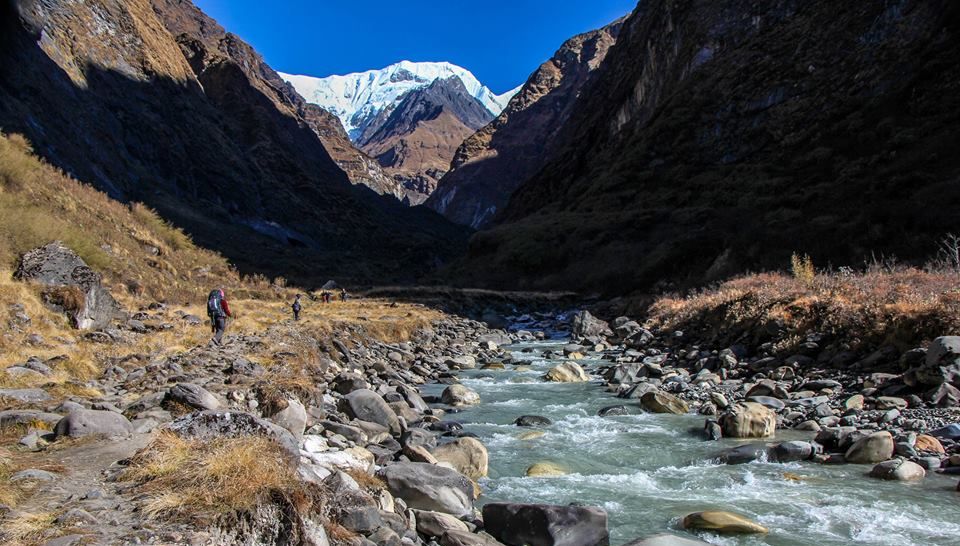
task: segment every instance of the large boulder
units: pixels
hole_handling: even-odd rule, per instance
[[[456,471],[445,467],[423,463],[414,463],[399,462],[385,466],[377,474],[384,481],[391,494],[404,500],[408,507],[421,510],[434,511],[450,514],[458,518],[473,515],[474,485],[468,478]]]
[[[480,396],[474,391],[465,386],[459,384],[455,384],[447,387],[441,394],[441,402],[453,406],[459,406],[474,405],[480,403]]]
[[[489,458],[487,449],[480,441],[469,437],[464,437],[457,439],[450,443],[439,446],[432,451],[433,456],[440,462],[448,463],[459,472],[474,480],[488,476],[488,464]]]
[[[764,405],[752,402],[742,402],[732,406],[720,416],[719,421],[724,437],[735,438],[762,438],[772,436],[776,428],[776,414]]]
[[[220,438],[235,438],[249,436],[261,436],[272,440],[282,447],[289,456],[291,464],[296,465],[300,457],[299,443],[289,431],[271,422],[248,413],[227,411],[203,411],[189,414],[167,424],[166,429],[184,438],[206,440],[214,440]]]
[[[893,456],[895,448],[893,436],[888,431],[880,431],[859,439],[852,444],[847,450],[844,456],[845,460],[850,463],[865,464],[873,464],[888,460]]]
[[[898,458],[882,462],[873,467],[869,476],[886,480],[903,481],[914,481],[921,480],[925,477],[926,473],[923,467],[916,463],[902,458]]]
[[[388,428],[392,434],[397,435],[402,432],[399,420],[396,414],[393,410],[379,394],[368,389],[358,389],[344,396],[340,403],[340,409],[350,417],[359,420],[373,422]]]
[[[581,310],[574,314],[571,319],[571,333],[574,338],[584,338],[608,336],[613,335],[608,323],[595,317],[586,310]]]
[[[960,336],[944,336],[935,339],[929,344],[924,365],[909,369],[904,375],[904,381],[910,386],[916,387],[921,386],[936,387],[947,382],[960,387]]]
[[[509,546],[609,546],[609,535],[607,527],[607,513],[598,507],[534,504],[490,503],[483,506],[483,518],[485,530],[496,539]]]
[[[746,534],[767,533],[768,529],[744,516],[732,512],[722,511],[706,511],[687,514],[682,521],[682,528],[689,530],[705,530],[720,534]]]
[[[73,251],[58,240],[45,246],[24,253],[14,277],[20,280],[39,283],[53,288],[44,294],[45,302],[68,315],[77,329],[100,329],[109,325],[112,320],[120,315],[120,307],[108,291],[101,284],[101,276],[94,271]]]
[[[75,438],[90,435],[101,435],[111,437],[124,437],[130,435],[133,431],[131,423],[121,414],[111,411],[107,411],[83,409],[76,409],[58,421],[54,429],[55,436],[59,438],[66,437]]]
[[[219,409],[221,405],[218,399],[211,393],[201,386],[190,383],[179,383],[168,391],[166,398],[167,400],[199,410],[215,410]]]
[[[562,382],[566,383],[575,382],[584,382],[589,381],[589,377],[579,365],[573,362],[566,362],[555,367],[549,370],[543,378],[552,382]]]
[[[655,413],[686,414],[689,410],[687,403],[673,395],[663,391],[658,390],[645,393],[641,398],[641,406],[648,411]]]

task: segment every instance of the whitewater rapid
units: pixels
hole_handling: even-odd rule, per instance
[[[545,371],[562,361],[543,359],[543,350],[562,348],[564,341],[507,346],[513,357],[530,365],[525,371],[509,364],[506,370],[470,370],[460,373],[461,382],[480,394],[483,403],[446,417],[461,422],[489,448],[490,476],[480,481],[484,494],[478,503],[501,501],[564,504],[575,502],[599,506],[608,512],[612,545],[660,532],[677,530],[677,523],[687,513],[709,509],[731,510],[747,515],[770,529],[769,535],[731,537],[703,534],[699,538],[718,545],[761,545],[792,546],[861,544],[911,546],[960,545],[960,501],[955,479],[932,474],[920,483],[887,482],[867,477],[868,465],[831,466],[805,462],[783,464],[758,461],[743,465],[719,465],[710,459],[720,450],[745,443],[737,440],[704,441],[700,433],[703,417],[644,413],[630,401],[616,398],[598,383],[547,383],[540,380]],[[525,477],[526,468],[537,462],[552,462],[570,473],[555,477]],[[526,429],[512,424],[517,417],[529,414],[547,416],[554,424]],[[630,406],[631,415],[597,417],[599,408],[622,404]],[[777,440],[810,439],[810,434],[784,431]],[[524,440],[519,435],[535,429],[546,433],[540,438]],[[588,369],[602,362],[592,355],[579,363]],[[439,394],[444,385],[425,386],[426,394]]]

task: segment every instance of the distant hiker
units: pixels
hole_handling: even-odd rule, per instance
[[[233,316],[231,312],[223,288],[218,288],[209,293],[207,305],[207,312],[211,322],[211,328],[214,335],[212,342],[216,345],[222,345],[222,339],[226,326],[226,319]]]
[[[345,288],[341,288],[340,297],[341,302],[345,302],[347,299],[347,290],[346,292]]]
[[[330,303],[331,299],[331,294],[325,290],[324,290],[321,295],[323,304],[324,303]]]
[[[301,294],[296,294],[295,299],[292,305],[292,308],[294,316],[294,320],[297,321],[299,320],[299,316],[302,308],[301,301]]]

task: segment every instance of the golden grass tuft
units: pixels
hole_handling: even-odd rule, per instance
[[[35,513],[21,512],[7,517],[0,525],[0,538],[4,539],[4,544],[17,545],[33,543],[43,537],[45,533],[53,527],[57,514],[53,512],[39,512]]]
[[[275,495],[290,494],[298,485],[295,474],[285,459],[286,455],[276,443],[262,437],[224,438],[211,441],[187,440],[170,433],[162,433],[150,445],[135,456],[121,478],[138,483],[146,498],[143,509],[146,516],[175,520],[209,521],[213,518],[248,511]]]
[[[350,468],[344,471],[344,472],[354,479],[360,487],[369,492],[374,493],[385,490],[386,486],[385,482],[377,476],[356,468]]]

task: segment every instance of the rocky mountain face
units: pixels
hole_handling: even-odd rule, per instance
[[[435,190],[437,182],[446,171],[455,152],[465,138],[491,121],[493,116],[482,103],[470,94],[458,77],[434,80],[429,86],[409,92],[395,108],[381,112],[380,116],[369,124],[357,141],[362,150],[378,160],[380,165],[408,190],[408,201],[417,205]]]
[[[455,222],[477,228],[489,227],[496,213],[504,208],[514,190],[543,166],[551,155],[557,132],[569,117],[581,90],[594,70],[600,65],[619,32],[623,20],[619,20],[601,29],[576,36],[565,42],[551,59],[541,65],[530,77],[496,120],[465,140],[454,156],[449,170],[425,204]]]
[[[475,235],[459,272],[462,282],[544,288],[561,286],[612,293],[648,288],[660,278],[691,285],[750,269],[782,268],[793,251],[809,253],[817,265],[859,264],[872,253],[920,261],[935,251],[936,240],[960,221],[960,157],[951,149],[960,139],[960,64],[960,7],[951,2],[931,0],[847,3],[783,0],[756,5],[730,1],[643,1],[625,23],[615,44],[557,138],[555,158],[516,192],[495,228]]]
[[[385,274],[411,277],[455,254],[464,234],[436,216],[408,208],[351,183],[317,137],[337,124],[305,103],[250,46],[224,30],[186,0],[99,0],[84,2],[22,0],[0,3],[0,128],[28,136],[38,153],[56,166],[122,200],[144,202],[190,232],[198,243],[221,251],[242,269],[310,280],[331,277],[386,280]]]

